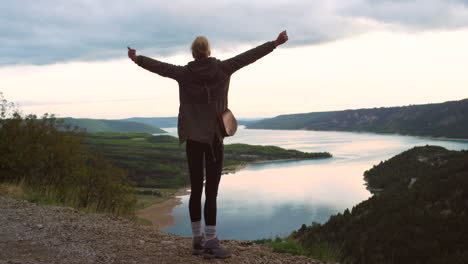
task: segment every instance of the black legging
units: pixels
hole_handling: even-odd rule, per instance
[[[206,164],[206,178],[204,216],[206,225],[216,225],[217,204],[216,202],[219,184],[222,170],[224,154],[224,145],[216,136],[211,146],[208,144],[202,143],[195,141],[187,140],[186,150],[191,184],[191,193],[189,203],[189,209],[191,221],[194,222],[201,220],[201,198],[203,190],[203,176],[204,164]]]

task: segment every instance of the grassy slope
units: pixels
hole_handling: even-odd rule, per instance
[[[77,126],[86,129],[87,132],[104,132],[104,131],[125,133],[126,132],[133,132],[152,133],[150,134],[159,133],[165,133],[165,131],[155,126],[147,124],[131,121],[110,120],[102,119],[89,119],[63,118],[66,124],[73,126]]]
[[[127,170],[130,179],[136,182],[138,186],[143,187],[166,188],[175,188],[185,186],[189,184],[185,154],[185,146],[179,146],[177,138],[170,136],[153,136],[143,133],[88,133],[85,139],[87,148],[97,150],[103,152],[104,156],[114,161],[115,165]],[[225,145],[225,166],[230,167],[245,164],[256,161],[287,159],[302,159],[325,158],[332,156],[328,153],[306,153],[294,150],[286,150],[278,147],[268,146],[254,146],[242,144]]]
[[[401,107],[397,107],[349,110],[342,111],[320,112],[286,115],[282,115],[277,117],[256,122],[247,126],[248,128],[265,129],[296,129],[319,130],[354,131],[361,131],[381,133],[395,133],[412,135],[457,138],[468,138],[468,99],[458,101],[454,101],[436,104],[414,105]]]

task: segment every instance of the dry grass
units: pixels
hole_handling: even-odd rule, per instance
[[[28,196],[26,191],[23,185],[21,184],[20,184],[0,183],[0,196],[6,196],[11,197],[17,199],[26,199]]]

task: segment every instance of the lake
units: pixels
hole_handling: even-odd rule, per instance
[[[225,144],[238,143],[261,145],[270,145],[310,152],[330,152],[334,157],[329,159],[273,162],[253,164],[235,173],[222,176],[218,194],[217,232],[220,239],[233,239],[250,240],[288,235],[303,224],[309,225],[313,222],[325,223],[331,215],[352,207],[362,201],[368,199],[371,195],[364,185],[363,173],[375,165],[415,146],[438,145],[453,150],[468,149],[468,140],[443,140],[421,137],[364,133],[290,130],[260,130],[240,128],[234,137],[225,139]],[[189,195],[180,196],[182,204],[174,208],[172,214],[175,218],[175,225],[162,231],[191,237],[191,231],[188,207]],[[172,135],[177,136],[175,128],[164,128]]]

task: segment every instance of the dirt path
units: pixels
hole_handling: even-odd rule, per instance
[[[125,219],[97,214],[86,214],[73,209],[53,206],[44,206],[0,196],[0,264],[75,263],[203,263],[323,263],[304,257],[296,257],[274,252],[269,248],[243,241],[229,240],[224,240],[223,244],[231,250],[233,256],[226,260],[207,260],[191,255],[191,239],[162,232],[153,227],[139,225]]]

